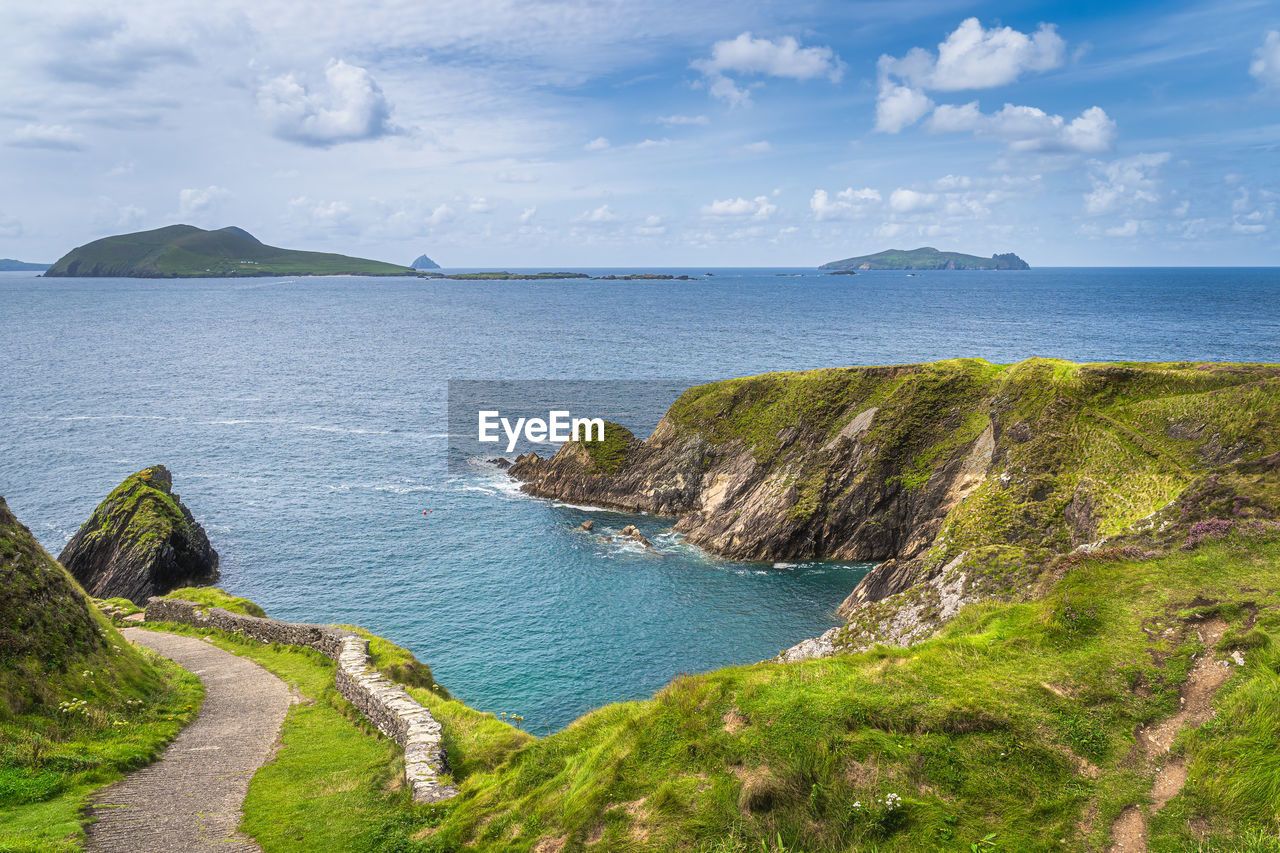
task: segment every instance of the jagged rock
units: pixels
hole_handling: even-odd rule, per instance
[[[502,457],[498,457],[487,460],[489,463],[494,465],[501,469],[509,469],[512,463],[507,459]]]
[[[622,537],[630,539],[642,545],[646,548],[652,549],[653,545],[647,539],[637,528],[632,525],[627,525],[619,533]]]
[[[143,606],[151,595],[161,595],[179,587],[211,584],[218,578],[218,557],[202,528],[172,490],[172,475],[163,465],[151,466],[127,478],[97,508],[59,555],[59,560],[94,598],[123,597]]]
[[[590,532],[594,527],[594,521],[590,520],[586,520],[581,523],[580,528],[583,531]]]

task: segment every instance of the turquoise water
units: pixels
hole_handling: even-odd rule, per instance
[[[456,695],[481,709],[521,714],[536,733],[557,729],[593,706],[649,694],[678,673],[758,660],[834,624],[832,613],[867,566],[742,564],[717,560],[679,542],[667,520],[596,512],[523,497],[489,465],[446,470],[446,379],[720,378],[775,370],[981,356],[1000,363],[1045,354],[1080,360],[1157,359],[1280,360],[1280,270],[1051,270],[1017,273],[947,273],[777,277],[782,270],[720,270],[703,282],[446,282],[355,278],[174,281],[42,279],[21,272],[0,275],[0,493],[55,555],[106,493],[131,471],[162,461],[222,557],[223,585],[284,618],[359,623],[414,650]],[[635,522],[656,543],[661,556],[587,537],[574,529],[587,517],[606,530]],[[645,435],[666,405],[636,402],[627,425]]]

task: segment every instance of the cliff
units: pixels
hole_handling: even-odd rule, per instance
[[[285,249],[266,245],[243,229],[233,226],[209,231],[187,225],[173,225],[153,230],[106,237],[76,248],[58,260],[43,274],[47,277],[123,277],[168,278],[351,275],[364,276],[413,275],[410,268],[378,261],[335,254]]]
[[[1006,367],[970,358],[930,364],[770,374],[694,387],[679,398],[646,441],[624,440],[612,466],[601,465],[581,444],[567,443],[549,460],[528,453],[509,469],[531,495],[675,517],[687,540],[723,557],[751,560],[829,559],[883,561],[855,588],[840,610],[844,615],[964,567],[963,599],[1013,593],[1054,556],[1119,533],[1170,503],[1204,475],[1235,462],[1262,458],[1280,449],[1280,366],[1212,364],[1081,364],[1037,358]]]
[[[48,555],[27,529],[14,517],[4,499],[0,496],[0,718],[11,712],[20,713],[26,706],[38,702],[35,682],[103,652],[111,633],[93,613],[85,595],[63,568]]]
[[[123,597],[141,605],[152,595],[160,595],[179,587],[209,584],[217,579],[218,556],[202,528],[172,490],[171,474],[163,465],[155,465],[130,476],[101,503],[60,554],[59,560],[95,598]]]
[[[1030,269],[1029,265],[1014,253],[994,254],[990,259],[956,252],[944,252],[931,247],[922,247],[912,250],[901,250],[891,249],[870,255],[853,257],[824,264],[818,269],[833,270],[1023,270]]]

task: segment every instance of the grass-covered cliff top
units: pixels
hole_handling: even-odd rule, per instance
[[[818,269],[837,270],[992,270],[1024,270],[1030,268],[1028,264],[1014,253],[996,254],[987,258],[956,252],[940,251],[932,247],[922,247],[912,250],[892,249],[873,254],[848,258],[823,264]]]
[[[154,465],[130,475],[99,504],[73,540],[83,550],[104,537],[117,537],[136,558],[145,559],[158,549],[163,548],[176,532],[184,539],[191,539],[193,532],[192,524],[182,511],[177,497],[172,492],[172,480],[169,471],[163,465]]]
[[[831,501],[822,484],[836,480],[838,438],[858,426],[857,442],[875,457],[864,477],[881,479],[883,488],[919,492],[966,455],[984,430],[991,430],[994,449],[985,481],[951,511],[939,543],[941,557],[988,545],[1016,545],[1055,552],[1117,533],[1169,503],[1200,476],[1224,463],[1261,458],[1280,449],[1280,365],[1203,363],[1077,363],[1035,357],[1013,365],[994,365],[980,359],[960,359],[920,365],[832,369],[770,374],[697,386],[684,393],[667,413],[673,426],[719,444],[742,443],[761,464],[789,472],[787,476]]]
[[[81,837],[81,810],[89,792],[150,761],[193,715],[202,695],[196,678],[163,661],[137,651],[101,616],[68,573],[43,550],[0,498],[0,850],[75,850]]]
[[[232,227],[209,231],[186,225],[173,225],[154,230],[107,237],[76,248],[53,264],[44,274],[48,277],[127,277],[170,278],[317,275],[413,275],[415,270],[400,265],[336,254],[285,249],[263,244],[243,229]]]

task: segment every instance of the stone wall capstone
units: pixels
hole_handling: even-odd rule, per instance
[[[458,794],[456,786],[443,783],[440,777],[448,772],[447,755],[442,742],[442,728],[426,708],[376,670],[369,659],[367,640],[355,632],[330,626],[292,622],[233,613],[221,608],[202,605],[178,599],[151,597],[146,608],[146,620],[150,622],[174,622],[239,634],[262,642],[300,646],[313,649],[336,662],[335,686],[339,693],[371,721],[382,733],[396,741],[404,749],[406,778],[415,802],[438,802]]]

